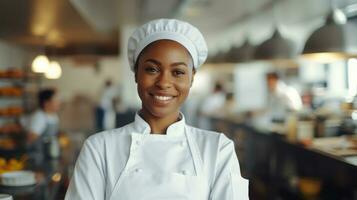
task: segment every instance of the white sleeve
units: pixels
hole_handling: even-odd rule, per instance
[[[287,88],[284,94],[284,96],[287,102],[288,108],[294,111],[296,111],[302,108],[302,101],[300,96],[298,92],[295,88],[290,87],[288,88]]]
[[[31,117],[29,127],[29,131],[37,135],[42,135],[44,132],[46,128],[47,123],[46,121],[46,117],[40,113],[36,113]]]
[[[90,140],[87,139],[83,146],[79,156],[76,163],[72,179],[71,180],[64,200],[105,200],[105,176],[104,169],[103,158],[100,154],[96,148],[100,147],[100,145],[93,145]]]
[[[239,164],[235,151],[234,147],[234,143],[222,134],[220,138],[219,152],[218,152],[213,183],[211,190],[210,196],[209,200],[249,200],[248,192],[248,188],[249,182],[241,176]]]

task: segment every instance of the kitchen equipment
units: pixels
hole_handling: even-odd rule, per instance
[[[44,140],[44,151],[46,158],[55,159],[59,157],[60,155],[60,146],[58,140],[59,139],[55,136],[49,136],[51,137],[46,137]]]
[[[12,196],[7,194],[0,194],[0,200],[13,200]]]
[[[298,121],[297,126],[297,140],[300,141],[310,140],[314,138],[314,125],[313,121]]]
[[[35,173],[31,171],[15,171],[11,172],[8,172],[1,174],[0,178],[1,182],[1,185],[6,186],[25,186],[32,185],[36,184]]]

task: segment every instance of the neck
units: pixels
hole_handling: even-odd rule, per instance
[[[166,131],[169,126],[179,120],[179,112],[173,114],[168,116],[162,117],[158,117],[154,116],[149,113],[144,111],[145,110],[141,110],[139,114],[149,125],[151,129],[151,133],[155,133],[155,134],[159,133],[160,134],[166,134]]]

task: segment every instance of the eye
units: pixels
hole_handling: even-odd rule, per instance
[[[182,76],[186,74],[186,72],[184,70],[176,69],[173,71],[173,75],[176,76]]]
[[[157,72],[160,71],[156,68],[158,67],[148,66],[146,68],[145,66],[145,70],[144,68],[145,72],[152,73],[152,74]]]

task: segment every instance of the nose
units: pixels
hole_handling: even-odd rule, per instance
[[[170,73],[165,72],[161,73],[158,77],[156,82],[156,86],[161,89],[167,89],[171,87],[172,83],[172,81]]]

